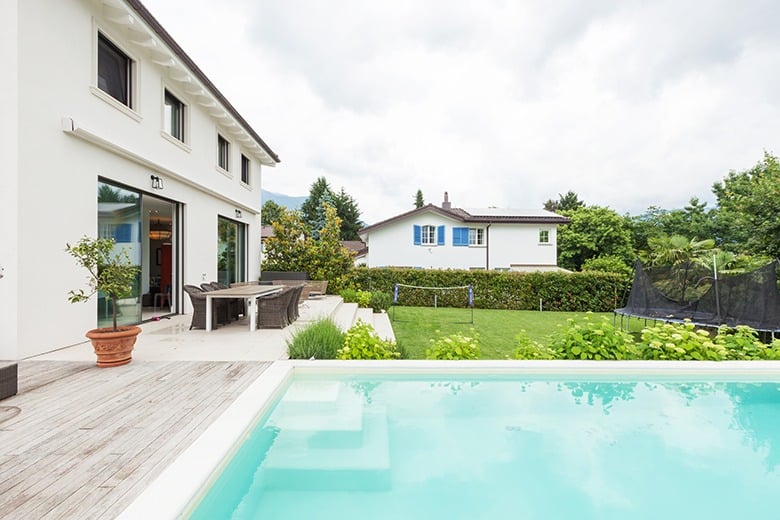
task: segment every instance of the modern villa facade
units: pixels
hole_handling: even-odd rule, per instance
[[[570,222],[567,218],[545,210],[525,210],[490,208],[471,209],[453,208],[446,192],[441,207],[429,204],[361,229],[359,235],[368,248],[365,260],[367,267],[402,267],[448,269],[464,269],[520,271],[544,271],[557,270],[557,226]]]
[[[98,294],[86,304],[69,304],[68,291],[86,287],[86,274],[64,250],[83,236],[113,237],[142,270],[133,296],[119,302],[120,323],[137,323],[169,313],[190,312],[189,303],[182,290],[183,284],[217,280],[224,283],[258,279],[260,268],[261,169],[279,163],[279,158],[138,0],[10,0],[0,3],[0,64],[4,73],[0,88],[0,150],[5,161],[0,192],[0,231],[4,244],[0,252],[0,359],[17,360],[85,341],[84,332],[106,323],[111,313],[110,302]]]

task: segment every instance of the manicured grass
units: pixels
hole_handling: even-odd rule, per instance
[[[569,318],[583,317],[586,313],[523,311],[474,309],[474,325],[471,324],[471,309],[416,307],[397,307],[390,308],[389,315],[398,345],[405,350],[410,359],[425,359],[425,350],[430,347],[430,340],[440,336],[460,332],[468,334],[472,327],[478,334],[482,359],[504,359],[512,357],[515,349],[515,337],[523,329],[530,339],[543,343],[548,343],[547,338],[559,324],[565,326]],[[594,319],[605,316],[612,321],[612,313],[591,313]],[[633,321],[631,331],[640,329],[638,319]]]

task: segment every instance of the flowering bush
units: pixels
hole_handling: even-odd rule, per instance
[[[465,336],[461,333],[457,333],[431,340],[431,348],[426,350],[426,358],[438,360],[466,360],[479,359],[480,355],[479,340],[478,334],[472,328],[469,336]]]
[[[366,360],[397,359],[401,357],[400,353],[395,343],[391,341],[386,341],[379,337],[371,326],[363,321],[359,319],[345,334],[344,339],[344,346],[337,351],[337,359],[348,360]]]
[[[552,338],[551,348],[557,359],[616,360],[636,359],[636,353],[633,339],[630,334],[614,327],[606,317],[594,322],[588,313],[579,323],[569,318],[567,328],[561,328]]]
[[[546,359],[555,359],[555,353],[547,346],[534,341],[529,338],[525,330],[521,330],[519,334],[516,337],[516,349],[514,353],[514,359],[521,360]]]
[[[728,352],[722,343],[716,343],[705,329],[697,329],[690,321],[682,324],[668,323],[658,324],[642,329],[640,349],[641,355],[644,359],[659,360],[702,360],[719,361],[727,358]]]

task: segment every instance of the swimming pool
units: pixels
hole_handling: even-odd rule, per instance
[[[214,454],[205,456],[209,474],[164,514],[167,518],[183,513],[193,518],[638,518],[779,518],[775,495],[780,486],[780,373],[774,363],[516,363],[496,362],[461,364],[433,363],[287,363],[275,365],[258,383],[267,397],[261,407],[253,390],[254,413],[239,435],[214,464]],[[194,470],[205,454],[187,452],[176,463],[184,469],[167,485],[205,469]],[[150,489],[158,519],[163,505]],[[223,425],[208,443],[227,436]],[[235,427],[242,412],[226,418]]]

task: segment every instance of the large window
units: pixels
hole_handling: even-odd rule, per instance
[[[182,142],[185,142],[185,105],[169,91],[165,89],[164,102],[164,119],[165,131],[173,137]]]
[[[218,166],[225,171],[229,171],[229,166],[230,144],[222,135],[218,135]]]
[[[98,66],[97,87],[127,107],[133,108],[132,85],[133,62],[125,53],[101,34],[98,34]]]
[[[242,154],[241,157],[241,182],[248,184],[250,183],[250,170],[251,162],[247,157]]]
[[[218,250],[217,254],[218,272],[218,282],[227,285],[236,282],[246,281],[246,226],[238,222],[219,216],[218,221]]]

